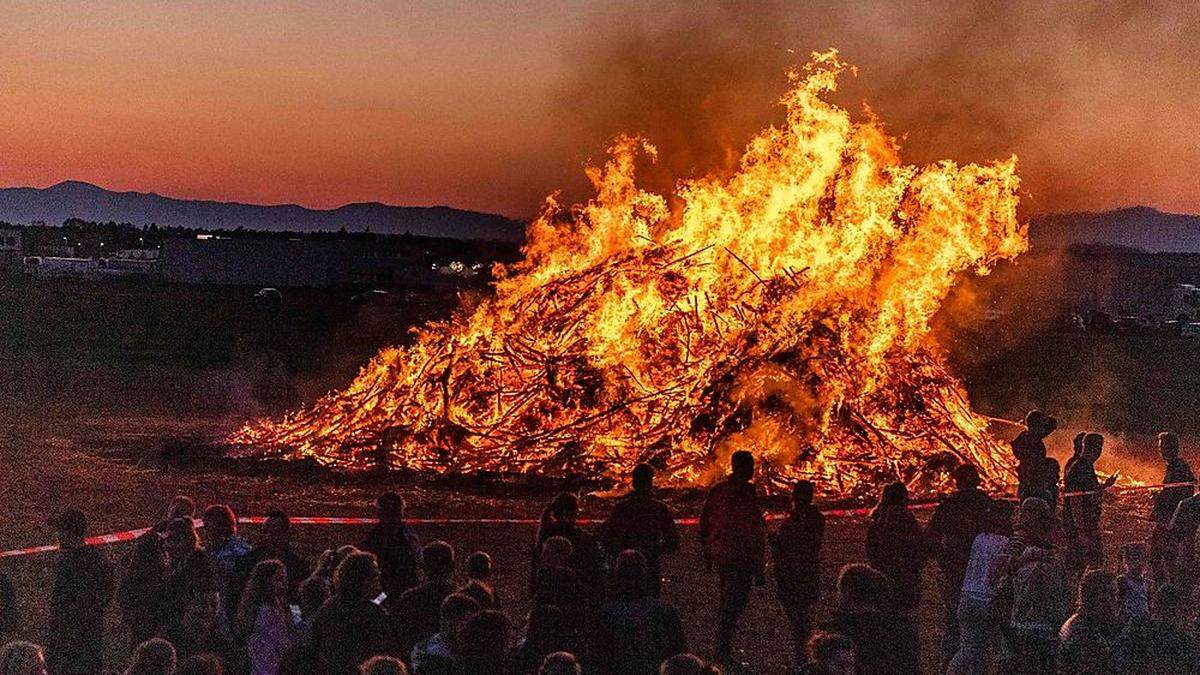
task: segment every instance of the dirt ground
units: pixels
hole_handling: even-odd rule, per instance
[[[232,467],[228,471],[162,462],[165,439],[205,437],[220,433],[222,421],[108,416],[102,419],[72,422],[23,419],[6,426],[0,449],[0,480],[4,496],[0,519],[0,550],[50,542],[52,535],[44,523],[48,515],[71,504],[91,514],[93,532],[100,533],[145,526],[155,520],[172,494],[191,494],[199,503],[228,502],[242,515],[262,514],[271,507],[282,507],[294,515],[369,515],[372,498],[385,487],[396,487],[408,495],[413,517],[537,517],[546,492],[484,486],[449,488],[410,482],[390,485],[378,479],[335,477],[295,471],[264,472]],[[498,568],[498,588],[507,611],[519,624],[529,607],[525,583],[532,526],[420,526],[423,540],[447,539],[463,554],[482,549],[493,556]],[[695,529],[686,529],[683,550],[667,559],[665,595],[681,610],[691,650],[711,654],[715,579],[700,565]],[[787,669],[790,647],[786,624],[772,596],[773,580],[755,592],[739,640],[747,659],[760,673],[781,673]],[[53,554],[0,560],[0,568],[12,576],[18,588],[23,625],[18,635],[40,641],[45,621],[44,598],[48,592]],[[827,528],[825,598],[817,614],[826,613],[836,570],[844,563],[863,560],[864,523],[861,518],[833,518]],[[924,596],[918,615],[925,671],[936,672],[941,608],[936,567],[930,566],[925,573]],[[1145,512],[1145,497],[1126,498],[1108,508],[1109,546],[1144,536],[1149,527],[1138,515]],[[296,527],[299,550],[313,559],[324,548],[357,541],[363,532],[357,527]],[[128,653],[120,623],[111,617],[113,639],[109,650],[113,664],[123,663]],[[585,501],[585,516],[603,517],[609,503],[593,497]],[[699,497],[678,499],[680,515],[695,514]],[[105,548],[111,559],[120,559],[128,545],[115,545]],[[250,526],[245,532],[252,540],[258,533]]]

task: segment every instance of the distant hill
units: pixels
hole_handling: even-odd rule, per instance
[[[1030,238],[1033,249],[1060,248],[1077,244],[1107,245],[1141,249],[1150,252],[1200,253],[1200,216],[1166,213],[1147,207],[1133,207],[1110,211],[1044,215],[1033,218],[1030,225]]]
[[[279,231],[336,231],[340,229],[396,234],[406,233],[461,239],[522,240],[524,233],[523,224],[498,215],[456,209],[442,206],[428,207],[393,206],[376,202],[349,204],[330,210],[311,209],[296,205],[256,205],[228,202],[176,199],[151,193],[111,191],[85,182],[67,181],[45,188],[0,188],[0,221],[26,224],[39,220],[54,225],[73,217],[91,221],[111,221],[211,229],[245,229]]]

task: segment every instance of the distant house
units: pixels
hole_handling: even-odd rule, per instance
[[[19,269],[23,256],[22,234],[20,229],[12,228],[0,228],[0,268],[11,270]]]

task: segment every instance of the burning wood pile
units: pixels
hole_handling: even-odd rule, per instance
[[[455,474],[506,473],[621,480],[638,461],[654,464],[664,484],[699,487],[721,476],[734,449],[751,449],[759,458],[769,486],[808,476],[833,493],[856,494],[898,478],[919,491],[942,487],[953,465],[971,461],[993,482],[1010,474],[1007,452],[988,435],[986,419],[973,414],[961,383],[948,371],[928,323],[962,272],[986,273],[997,260],[1017,256],[1027,245],[1017,217],[1015,158],[983,166],[944,162],[920,168],[900,163],[897,146],[872,116],[860,122],[825,99],[847,67],[833,52],[814,56],[783,99],[787,122],[753,138],[733,175],[683,182],[671,201],[638,188],[634,178],[635,159],[656,154],[651,145],[636,138],[617,138],[604,165],[587,170],[597,195],[586,203],[563,209],[552,197],[530,229],[523,262],[497,271],[495,295],[467,301],[452,318],[418,328],[410,346],[385,349],[366,365],[350,386],[280,420],[251,422],[230,439],[253,450],[353,469],[386,467]]]

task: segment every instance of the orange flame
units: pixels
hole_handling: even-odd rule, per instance
[[[973,462],[992,482],[1006,478],[1012,469],[981,417],[972,413],[961,383],[948,371],[928,324],[961,272],[986,273],[999,259],[1016,257],[1028,244],[1017,218],[1016,157],[984,166],[946,161],[922,168],[901,164],[897,145],[873,116],[859,123],[824,98],[848,67],[833,50],[815,55],[782,99],[787,123],[766,129],[751,141],[732,176],[687,181],[677,189],[678,207],[636,185],[635,160],[656,150],[642,138],[618,137],[604,165],[587,169],[597,196],[567,210],[551,198],[530,228],[523,262],[498,269],[495,294],[445,320],[419,328],[410,347],[383,349],[345,390],[329,393],[309,409],[243,427],[231,441],[352,469],[379,465],[438,472],[505,472],[619,478],[640,460],[658,465],[662,482],[680,486],[703,485],[719,475],[733,449],[750,449],[761,459],[770,486],[802,476],[818,480],[826,491],[857,492],[884,478],[898,478],[917,488],[939,487],[948,468],[961,461]]]

